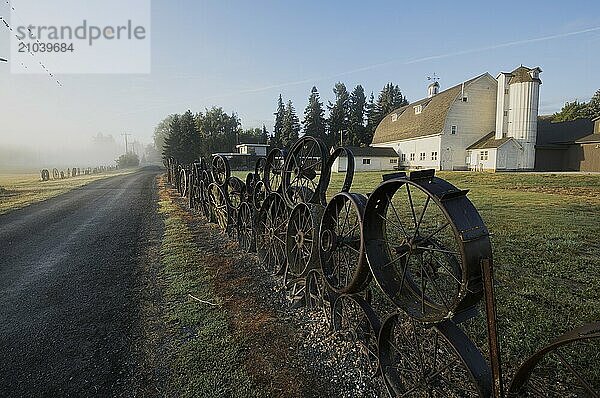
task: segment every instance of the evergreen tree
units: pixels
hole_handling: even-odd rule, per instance
[[[289,100],[285,108],[283,120],[283,124],[281,134],[281,142],[282,146],[286,148],[290,148],[294,144],[298,138],[300,130],[300,123],[297,115],[294,108],[291,100]]]
[[[326,121],[324,117],[324,111],[322,102],[320,101],[320,97],[317,89],[314,85],[309,96],[308,104],[304,112],[304,119],[302,123],[304,127],[304,131],[305,135],[309,135],[324,140],[326,139]]]
[[[154,145],[157,151],[161,152],[164,146],[166,137],[169,135],[170,125],[172,120],[175,115],[171,114],[164,118],[156,127],[153,135]]]
[[[371,92],[368,103],[366,105],[366,113],[367,125],[366,125],[364,142],[368,142],[370,145],[378,123],[378,113],[377,104],[375,103],[374,96],[373,92]]]
[[[164,158],[174,157],[177,161],[182,151],[181,138],[180,115],[175,114],[171,119],[167,136],[166,136],[162,152]]]
[[[403,96],[401,91],[398,86],[391,83],[387,83],[382,90],[379,95],[377,101],[377,116],[376,120],[378,125],[384,117],[396,109],[403,106],[408,105],[407,98]]]
[[[346,139],[345,135],[347,135],[349,126],[349,95],[345,85],[339,82],[334,85],[333,92],[335,96],[335,101],[332,105],[330,101],[328,107],[329,112],[328,127],[328,133],[326,143],[329,146],[335,146],[339,141],[340,135],[342,135],[342,145],[345,143]]]
[[[283,122],[285,114],[285,108],[281,94],[280,94],[278,99],[276,112],[274,113],[275,117],[275,121],[272,142],[269,144],[273,147],[282,147],[282,138]]]
[[[209,110],[207,109],[204,114],[198,114],[197,121],[198,130],[202,139],[202,148],[201,152],[206,156],[210,155],[217,152],[231,152],[235,150],[235,146],[238,142],[238,138],[241,133],[241,123],[237,115],[233,113],[229,115],[221,108],[214,107]]]
[[[593,119],[600,116],[600,89],[598,90],[597,90],[588,103],[587,106],[588,117],[592,118]]]
[[[582,118],[588,117],[589,113],[588,103],[580,102],[576,101],[570,102],[566,102],[560,111],[554,114],[552,121],[557,122],[570,121]]]
[[[352,92],[349,99],[349,119],[348,144],[355,146],[368,146],[370,142],[366,133],[365,122],[365,115],[366,99],[363,87],[361,85],[357,85]]]
[[[201,150],[201,138],[199,134],[194,116],[190,110],[187,110],[180,118],[180,137],[181,152],[179,153],[178,160],[182,163],[190,163],[199,158]]]

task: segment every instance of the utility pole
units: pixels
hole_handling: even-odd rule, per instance
[[[124,153],[128,154],[128,139],[127,137],[132,135],[133,134],[123,133],[120,135],[124,136],[125,140],[125,146],[126,152]]]

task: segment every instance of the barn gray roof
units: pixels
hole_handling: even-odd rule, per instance
[[[467,150],[480,149],[493,149],[498,148],[502,145],[513,138],[509,137],[505,137],[500,139],[495,139],[495,131],[492,131],[476,142],[468,147],[467,146]]]
[[[451,105],[461,93],[463,84],[467,85],[488,74],[489,73],[485,73],[474,78],[440,92],[436,95],[430,98],[425,98],[395,110],[383,118],[376,129],[372,143],[375,144],[421,137],[436,134],[442,133],[444,127],[447,114]],[[420,114],[415,114],[414,107],[419,105],[423,106]],[[397,120],[393,122],[391,117],[394,113],[397,114]]]
[[[398,157],[397,152],[393,148],[387,147],[345,147],[352,152],[355,157],[364,157],[368,156],[373,157]]]
[[[584,137],[575,141],[575,143],[580,144],[585,144],[600,143],[600,134],[596,133],[595,133]]]
[[[541,80],[539,78],[533,78],[530,73],[531,71],[536,70],[541,73],[541,69],[539,67],[533,68],[529,68],[522,65],[510,73],[511,77],[510,76],[509,84],[528,82],[532,82],[535,81],[541,84]]]

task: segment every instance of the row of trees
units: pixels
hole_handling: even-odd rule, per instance
[[[321,138],[329,147],[338,144],[357,146],[368,146],[380,121],[393,110],[409,103],[398,86],[391,83],[386,84],[376,100],[372,92],[367,100],[363,87],[359,84],[349,93],[344,83],[339,82],[333,87],[334,101],[324,106],[317,88],[313,86],[301,122],[291,100],[284,102],[283,97],[279,95],[275,117],[273,133],[269,134],[266,127],[243,130],[238,116],[234,113],[228,114],[218,106],[195,114],[189,110],[182,114],[172,114],[160,122],[154,132],[154,145],[166,157],[172,156],[186,163],[190,162],[202,155],[206,156],[216,152],[232,152],[238,143],[263,143],[278,147],[289,147],[303,134]]]
[[[366,146],[370,144],[377,126],[383,117],[395,109],[409,103],[398,86],[391,83],[386,84],[378,96],[376,102],[372,92],[367,102],[363,86],[358,85],[349,93],[344,83],[339,82],[333,87],[334,101],[327,104],[328,117],[325,117],[325,109],[317,88],[313,86],[311,90],[301,124],[291,100],[284,104],[282,96],[278,98],[272,142],[274,146],[287,147],[297,139],[300,133],[320,138],[330,146],[337,144],[357,146]]]
[[[595,93],[589,102],[579,102],[576,100],[572,102],[566,102],[561,110],[553,115],[553,122],[560,122],[573,120],[583,118],[595,118],[600,116],[600,89],[595,92]]]
[[[233,112],[229,115],[219,107],[214,107],[201,112],[194,114],[189,110],[182,115],[172,114],[159,123],[154,132],[154,140],[156,148],[162,148],[163,157],[174,157],[185,163],[189,163],[201,156],[206,156],[218,152],[231,152],[238,143],[267,143],[268,134],[265,127],[246,130],[242,130],[240,118]]]

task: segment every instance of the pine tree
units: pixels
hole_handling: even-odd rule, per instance
[[[600,117],[600,89],[595,92],[595,93],[590,100],[587,105],[587,112],[589,117],[593,119],[597,117]]]
[[[180,119],[180,115],[175,114],[172,118],[169,127],[168,135],[166,136],[162,152],[164,158],[168,158],[172,157],[178,160],[178,158],[181,152],[181,136]]]
[[[405,96],[403,96],[401,91],[398,86],[391,83],[387,83],[382,90],[379,95],[377,101],[377,124],[386,116],[394,110],[398,108],[409,104]]]
[[[366,115],[367,123],[365,131],[365,137],[364,141],[370,144],[378,124],[378,114],[379,112],[377,108],[377,104],[375,103],[374,96],[373,92],[371,92],[368,103],[366,105]]]
[[[553,115],[552,122],[559,122],[570,121],[582,118],[588,117],[589,111],[588,103],[580,102],[576,101],[570,102],[566,102],[560,111],[554,114]]]
[[[278,100],[277,107],[277,111],[274,113],[275,117],[274,129],[273,134],[272,141],[270,145],[273,147],[282,147],[282,136],[283,122],[285,114],[285,108],[281,94],[280,93]]]
[[[368,146],[370,142],[367,137],[365,125],[365,113],[366,99],[363,87],[361,85],[357,85],[352,92],[349,99],[349,121],[348,144],[355,146]]]
[[[349,126],[349,95],[345,85],[339,82],[334,85],[333,91],[335,98],[335,103],[329,102],[328,108],[329,112],[328,127],[328,133],[326,143],[329,146],[334,146],[338,142],[338,138],[342,135],[342,144],[343,146],[347,138],[343,135],[347,135]]]
[[[297,115],[294,108],[291,100],[289,100],[285,109],[284,113],[282,130],[281,135],[281,142],[282,146],[286,148],[290,148],[297,140],[299,135],[300,129],[300,123]]]
[[[196,122],[194,116],[190,110],[187,110],[180,118],[180,138],[179,142],[181,151],[178,156],[178,160],[182,163],[190,163],[199,158],[201,149],[201,138],[197,128]]]
[[[304,119],[302,123],[304,127],[304,134],[324,140],[326,139],[326,121],[324,117],[324,111],[322,102],[320,101],[320,97],[317,89],[314,85],[309,96],[308,104],[304,112]]]

